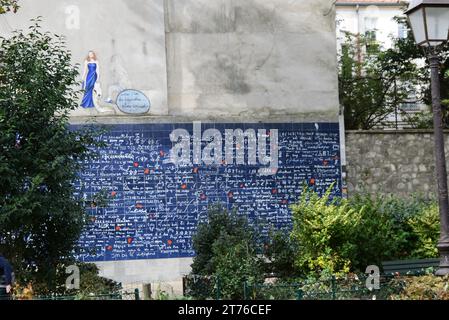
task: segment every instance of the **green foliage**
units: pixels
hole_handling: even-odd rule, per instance
[[[224,234],[214,243],[213,253],[214,251],[214,259],[216,263],[216,269],[215,276],[219,280],[220,292],[222,299],[244,299],[244,293],[243,284],[245,281],[250,285],[263,283],[264,279],[264,275],[262,271],[262,265],[260,259],[256,256],[254,244],[248,243],[245,241],[241,241],[232,246],[228,245],[232,241],[228,235]]]
[[[420,215],[416,215],[408,219],[408,224],[411,228],[414,235],[416,235],[416,243],[410,255],[413,257],[426,258],[433,258],[438,257],[437,245],[440,232],[440,221],[438,208],[437,204],[433,204],[423,210]]]
[[[0,250],[13,263],[18,282],[33,278],[38,282],[45,281],[49,287],[56,287],[57,266],[69,260],[73,253],[80,235],[86,222],[85,207],[85,199],[75,198],[74,183],[78,174],[83,168],[82,163],[90,160],[95,155],[90,151],[92,146],[99,145],[96,141],[97,132],[92,128],[76,132],[67,130],[69,111],[77,108],[78,92],[73,89],[76,85],[77,68],[70,63],[71,57],[61,37],[42,32],[37,22],[26,32],[19,31],[14,33],[12,37],[0,39],[0,186]]]
[[[187,285],[190,296],[198,298],[214,298],[218,295],[226,299],[241,299],[243,294],[243,282],[248,284],[248,294],[258,298],[295,298],[299,294],[298,283],[307,283],[311,285],[302,286],[303,294],[310,298],[324,291],[330,297],[333,284],[331,278],[335,275],[339,287],[351,289],[359,280],[353,273],[364,273],[368,265],[381,265],[382,261],[404,259],[432,258],[437,256],[436,244],[438,239],[439,227],[438,208],[434,200],[416,196],[404,199],[391,196],[373,196],[366,194],[353,195],[349,200],[331,197],[332,185],[325,194],[321,196],[306,186],[297,204],[292,205],[293,228],[290,234],[283,230],[271,231],[265,243],[263,261],[256,253],[258,248],[253,229],[249,227],[245,218],[229,213],[220,206],[214,206],[209,209],[209,221],[200,226],[194,240],[194,246],[198,255],[194,259],[195,271],[189,277]],[[382,297],[400,293],[404,286],[404,281],[395,284],[394,280],[382,293]],[[264,273],[274,274],[272,281],[267,283],[264,279]],[[338,297],[345,298],[354,293],[345,290],[347,294],[339,293]],[[359,294],[370,295],[370,292],[359,292]]]
[[[292,278],[300,276],[296,267],[295,266],[295,253],[297,250],[294,242],[291,238],[289,232],[281,230],[270,231],[269,237],[264,249],[264,255],[268,262],[266,265],[266,272],[282,279]]]
[[[332,187],[321,197],[311,189],[305,188],[298,203],[292,206],[293,230],[291,234],[292,238],[297,244],[298,252],[295,260],[296,266],[307,274],[319,276],[329,276],[333,274],[347,273],[350,269],[351,265],[350,257],[354,255],[357,245],[354,241],[354,235],[355,227],[361,223],[362,215],[361,210],[357,211],[349,207],[347,200],[341,199],[330,200],[331,191]]]
[[[380,265],[382,261],[400,259],[423,258],[429,257],[429,255],[425,255],[415,254],[421,246],[421,237],[412,227],[411,222],[424,217],[428,211],[435,209],[435,204],[430,200],[417,196],[413,196],[407,199],[403,199],[392,196],[380,196],[374,197],[367,194],[359,194],[349,198],[350,206],[356,210],[362,210],[362,222],[356,228],[354,242],[360,244],[355,255],[350,258],[353,266],[355,270],[363,272],[365,267],[371,264]]]
[[[449,276],[442,277],[429,274],[428,275],[403,279],[400,280],[405,283],[404,287],[400,293],[389,296],[391,300],[449,300]]]
[[[401,42],[397,42],[394,48],[389,50],[383,50],[379,45],[360,35],[347,34],[339,61],[339,81],[340,101],[344,107],[346,128],[353,130],[361,129],[368,130],[380,125],[384,125],[386,118],[397,110],[401,104],[409,100],[414,93],[421,79],[418,67],[410,57],[412,53],[408,52],[404,58],[405,53],[400,50],[406,50]],[[414,48],[413,54],[418,50]]]
[[[383,232],[386,236],[383,241],[388,246],[384,248],[379,248],[378,252],[381,253],[378,259],[372,261],[378,263],[382,260],[411,259],[415,258],[420,259],[437,257],[436,250],[431,248],[429,241],[436,245],[439,234],[439,225],[438,208],[434,200],[421,197],[416,195],[409,198],[404,199],[391,196],[384,196],[372,197],[368,195],[362,195],[351,200],[353,206],[358,206],[363,205],[373,211],[377,216],[381,216],[377,230],[382,230],[382,226],[388,224],[388,228]],[[427,244],[425,249],[422,245]]]
[[[170,295],[166,291],[162,290],[161,285],[159,284],[156,291],[155,296],[155,300],[161,300],[163,301],[170,300]]]
[[[199,225],[197,232],[193,238],[193,246],[196,253],[192,267],[192,277],[201,276],[214,279],[215,290],[219,290],[221,297],[235,299],[243,297],[243,282],[247,281],[252,284],[263,281],[263,273],[262,264],[256,253],[257,245],[253,229],[248,224],[246,217],[239,216],[234,212],[230,213],[220,205],[214,205],[209,208],[208,215],[208,221]],[[203,297],[204,293],[201,285],[197,285],[194,281],[190,289],[191,295],[195,297]]]
[[[322,197],[307,188],[303,193],[298,204],[292,206],[294,227],[291,236],[297,244],[294,254],[298,273],[309,277],[317,278],[325,276],[344,274],[350,271],[359,272],[364,272],[367,266],[372,264],[381,265],[382,261],[402,259],[409,259],[432,258],[438,256],[436,246],[439,235],[439,223],[438,208],[434,201],[415,196],[408,199],[403,199],[390,196],[382,196],[374,197],[362,194],[353,196],[350,200],[338,199],[331,200],[329,191]]]
[[[369,37],[358,35],[347,34],[339,59],[339,78],[340,100],[345,109],[345,118],[346,128],[354,130],[361,129],[368,130],[380,125],[386,125],[385,121],[388,116],[396,112],[414,128],[423,129],[432,128],[431,114],[430,109],[416,114],[409,114],[402,109],[402,103],[423,103],[430,106],[431,102],[429,63],[426,52],[417,46],[406,19],[397,17],[397,23],[405,25],[408,29],[408,37],[393,39],[393,46],[388,49],[384,49],[378,44],[372,42]],[[441,64],[441,92],[443,105],[447,105],[449,100],[449,43],[440,48]],[[446,126],[449,126],[449,115],[445,108],[444,115]]]
[[[29,281],[25,286],[32,288],[32,293],[34,297],[39,297],[43,298],[53,296],[60,296],[75,297],[78,299],[88,299],[89,297],[106,295],[111,296],[118,296],[122,289],[121,284],[109,279],[99,276],[99,269],[95,264],[89,263],[80,263],[72,261],[72,263],[68,262],[59,264],[56,271],[57,286],[53,288],[48,287],[47,283],[38,279],[23,279]],[[75,265],[79,268],[80,274],[80,289],[67,289],[65,285],[68,275],[65,268],[69,265]],[[20,284],[15,290],[17,295],[20,295],[21,287]]]
[[[94,264],[90,263],[75,263],[80,269],[80,289],[76,291],[69,291],[65,294],[78,293],[76,294],[92,295],[115,294],[119,294],[122,288],[121,284],[109,279],[99,276],[99,271],[98,267]],[[68,275],[64,273],[64,278]]]
[[[270,282],[256,287],[248,287],[248,297],[255,300],[294,300],[299,299],[302,292],[300,292],[300,285],[296,284],[292,279],[284,279],[280,278]]]
[[[249,226],[246,217],[237,215],[236,212],[229,212],[219,204],[211,206],[208,210],[208,221],[204,223],[199,224],[196,234],[192,238],[193,245],[196,255],[193,260],[192,269],[192,273],[196,275],[212,275],[216,270],[216,261],[214,251],[214,244],[225,236],[229,242],[226,246],[233,246],[242,242],[254,244],[255,242],[253,229]]]
[[[391,241],[400,236],[396,231],[394,222],[390,211],[381,208],[386,204],[380,198],[374,199],[368,196],[357,195],[349,200],[349,206],[362,213],[360,223],[353,225],[354,230],[352,242],[358,247],[349,258],[351,260],[353,269],[359,271],[363,272],[368,265],[373,264],[380,265],[381,261],[388,259],[398,251],[397,245],[399,241]]]
[[[19,8],[18,1],[16,0],[0,0],[0,14],[3,14],[11,11],[15,13]]]
[[[432,113],[428,110],[426,111],[421,111],[407,116],[407,122],[415,129],[428,129],[433,128],[433,117]]]

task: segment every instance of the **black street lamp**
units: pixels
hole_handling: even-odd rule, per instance
[[[440,264],[436,274],[441,276],[449,274],[449,206],[448,197],[447,174],[444,147],[444,142],[440,86],[440,58],[438,54],[438,47],[448,41],[449,37],[449,0],[419,0],[415,1],[411,1],[409,8],[406,13],[415,38],[416,43],[427,50],[431,71],[431,87],[433,114],[436,166],[436,170],[438,189],[439,211],[441,228],[439,241],[437,246],[440,254]]]

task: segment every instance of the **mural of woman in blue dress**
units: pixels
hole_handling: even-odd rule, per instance
[[[95,97],[94,94],[101,95],[99,88],[99,84],[100,72],[99,64],[97,60],[96,53],[93,51],[89,51],[88,55],[85,60],[84,67],[83,78],[83,82],[84,96],[82,100],[81,107],[86,108],[94,108],[96,105]]]

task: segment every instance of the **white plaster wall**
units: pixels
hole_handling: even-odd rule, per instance
[[[0,20],[0,34],[7,35],[12,29],[27,28],[30,19],[42,15],[44,29],[66,36],[68,45],[73,54],[73,62],[82,64],[88,51],[96,50],[101,64],[101,83],[104,99],[108,90],[119,78],[132,88],[143,91],[152,101],[152,107],[147,117],[148,123],[160,117],[173,117],[178,121],[185,119],[224,121],[338,121],[338,92],[336,64],[335,13],[332,0],[213,0],[22,0],[18,14],[1,15]],[[112,118],[124,115],[116,107],[103,103],[105,113],[95,109],[78,109],[72,115],[84,121],[96,116]]]
[[[31,24],[30,20],[39,16],[43,16],[43,30],[66,36],[68,48],[72,51],[73,63],[83,64],[89,50],[93,50],[97,53],[100,64],[101,82],[103,98],[107,97],[108,90],[112,85],[117,84],[144,92],[150,99],[153,104],[149,114],[156,115],[168,115],[167,94],[164,13],[163,0],[24,0],[20,0],[21,7],[17,14],[0,15],[0,35],[8,35],[12,30],[21,29],[27,29]],[[96,116],[100,113],[95,109],[87,109],[79,108],[72,116]],[[99,115],[117,116],[122,114],[117,108],[101,101],[104,109],[109,111]]]
[[[244,121],[254,119],[267,120],[281,116],[288,121],[313,121],[318,120],[337,121],[338,109],[338,91],[335,40],[335,18],[331,0],[273,0],[269,1],[263,0],[186,0],[182,1],[166,0],[167,53],[170,114],[177,116],[189,116],[193,114],[200,118],[224,119],[237,116]]]

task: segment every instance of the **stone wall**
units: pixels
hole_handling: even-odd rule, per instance
[[[431,131],[411,130],[393,132],[387,131],[350,131],[346,133],[347,180],[349,196],[355,192],[366,191],[373,193],[387,194],[392,193],[402,196],[406,196],[415,193],[430,196],[435,195],[436,187],[433,134]],[[446,132],[446,157],[449,157],[449,132]]]

